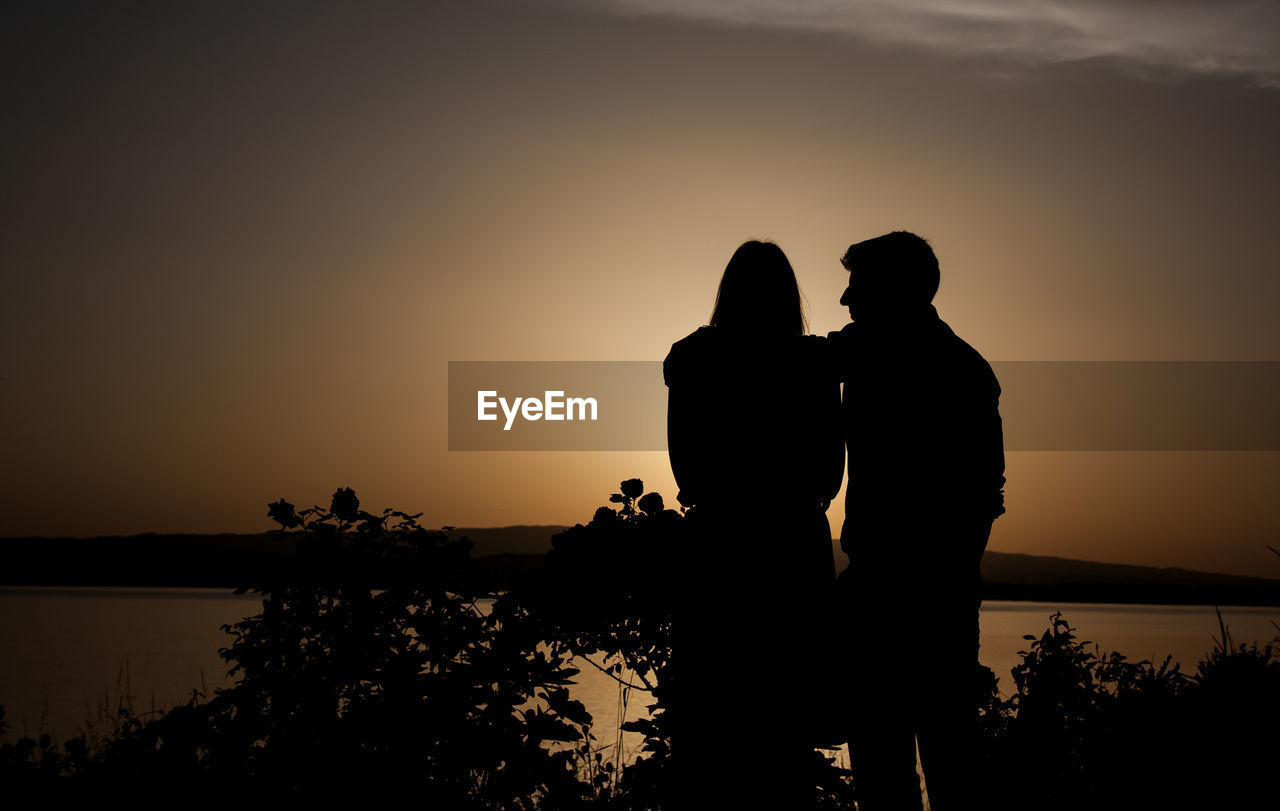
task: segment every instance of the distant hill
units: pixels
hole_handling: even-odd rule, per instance
[[[145,535],[90,538],[0,538],[0,585],[226,587],[261,581],[271,573],[292,571],[297,536],[266,533],[254,535]],[[1280,579],[1245,577],[1169,568],[1100,563],[1048,556],[987,552],[983,564],[986,599],[1132,603],[1232,605],[1280,605]],[[498,573],[538,568],[552,538],[563,526],[520,525],[494,528],[451,528],[451,537],[467,537],[475,544],[473,554]]]
[[[551,547],[550,538],[568,527],[555,525],[514,525],[505,527],[487,528],[453,528],[447,532],[452,538],[467,537],[474,545],[473,554],[478,557],[500,554],[543,554]]]
[[[1280,580],[1202,572],[1184,569],[1091,562],[1051,556],[989,552],[984,556],[982,569],[987,599],[1000,599],[1124,603],[1173,603],[1227,605],[1280,605]]]
[[[1280,605],[1280,580],[1202,572],[1183,569],[1093,562],[1065,558],[990,551],[983,558],[984,597],[988,599],[1084,602],[1229,605]],[[450,535],[472,539],[477,556],[501,556],[502,568],[533,568],[550,544],[550,538],[565,527],[523,525],[497,528],[455,528]],[[531,555],[534,560],[520,560]],[[1280,573],[1280,559],[1275,570]]]

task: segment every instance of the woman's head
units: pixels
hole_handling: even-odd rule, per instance
[[[776,244],[754,240],[743,243],[735,252],[729,261],[721,280],[710,322],[711,326],[763,333],[804,335],[806,328],[799,291],[794,272],[785,254]]]

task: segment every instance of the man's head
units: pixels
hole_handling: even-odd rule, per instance
[[[849,284],[839,302],[847,307],[854,321],[869,322],[885,321],[922,312],[928,308],[939,286],[939,266],[932,249],[926,240],[910,232],[898,231],[851,245],[840,262],[850,273]]]

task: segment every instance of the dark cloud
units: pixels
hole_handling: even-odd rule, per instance
[[[1258,85],[1280,89],[1280,3],[1233,0],[1221,2],[1173,2],[1145,0],[1070,3],[1030,0],[997,3],[990,0],[738,0],[603,0],[602,5],[620,13],[669,16],[745,25],[780,26],[841,32],[871,41],[917,47],[950,54],[995,57],[1018,63],[1036,65],[1105,60],[1140,69],[1144,75],[1208,75],[1237,77]]]

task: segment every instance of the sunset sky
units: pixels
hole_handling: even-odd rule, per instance
[[[446,388],[448,360],[661,360],[672,343],[707,320],[725,261],[745,238],[774,239],[794,263],[814,333],[843,326],[841,255],[849,243],[901,228],[930,239],[941,261],[940,316],[990,360],[1280,360],[1280,2],[841,2],[837,0],[470,0],[432,3],[16,3],[0,30],[3,77],[0,375],[0,536],[264,531],[268,501],[324,502],[337,486],[355,487],[366,507],[423,510],[428,526],[585,522],[623,478],[637,477],[675,501],[665,453],[447,451]],[[1009,453],[1007,507],[990,540],[996,550],[1280,577],[1280,562],[1263,545],[1280,545],[1280,453]]]

